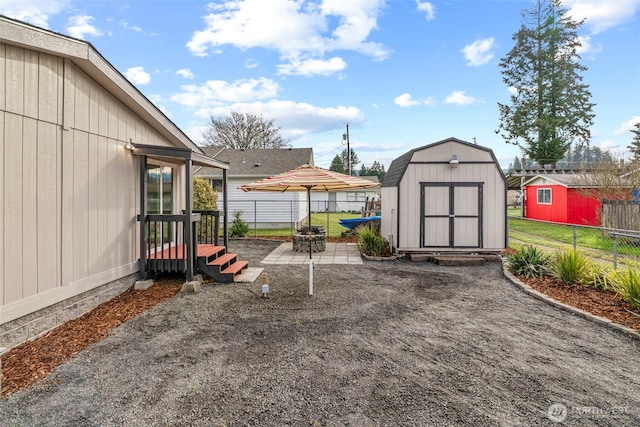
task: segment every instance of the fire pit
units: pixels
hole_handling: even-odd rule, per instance
[[[297,230],[297,233],[292,236],[293,244],[293,250],[297,252],[323,252],[326,248],[326,241],[324,228],[320,226],[311,226],[311,233],[309,233],[309,227],[305,226]]]

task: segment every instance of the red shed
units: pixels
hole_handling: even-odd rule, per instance
[[[540,174],[523,183],[525,198],[525,214],[526,218],[581,225],[601,226],[601,203],[598,198],[590,195],[586,192],[590,187],[580,184],[580,176],[576,174]]]

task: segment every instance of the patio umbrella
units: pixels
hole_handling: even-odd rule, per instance
[[[272,191],[276,192],[295,191],[303,191],[307,192],[309,222],[309,234],[311,230],[311,192],[326,191],[333,191],[349,189],[360,189],[377,187],[381,184],[362,178],[348,175],[328,170],[323,168],[306,164],[292,170],[256,181],[239,187],[238,188],[244,191]],[[312,295],[312,251],[310,246],[309,253],[310,295]]]

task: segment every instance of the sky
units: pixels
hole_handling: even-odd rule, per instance
[[[376,161],[388,168],[392,160],[415,148],[453,137],[491,148],[503,169],[523,154],[518,147],[506,143],[495,131],[500,127],[498,103],[509,103],[509,89],[502,81],[499,63],[514,45],[512,37],[522,23],[522,11],[531,8],[533,0],[210,0],[0,0],[0,14],[87,41],[197,144],[205,144],[202,135],[212,116],[225,116],[231,111],[261,115],[274,123],[293,148],[313,148],[315,165],[329,168],[334,157],[347,147],[343,137],[348,125],[350,147],[368,168]],[[640,0],[564,0],[563,4],[575,20],[587,19],[579,30],[581,63],[589,69],[582,74],[595,102],[591,144],[625,158],[633,135],[629,131],[640,118]]]

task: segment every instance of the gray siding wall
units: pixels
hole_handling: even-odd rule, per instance
[[[138,161],[124,146],[129,139],[144,144],[169,145],[167,141],[71,61],[60,57],[0,43],[0,133],[2,137],[0,151],[0,222],[4,231],[0,247],[0,325],[136,272],[137,264]]]

